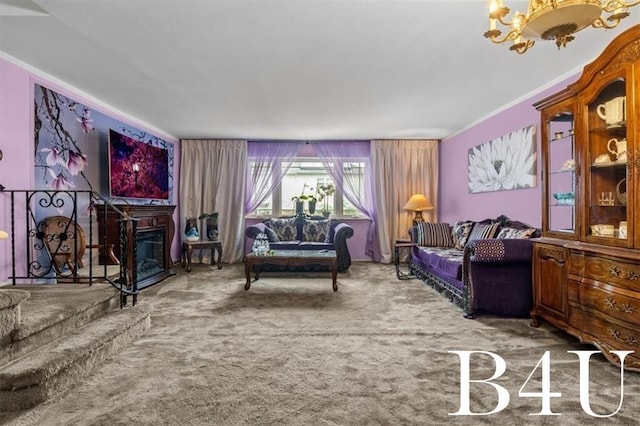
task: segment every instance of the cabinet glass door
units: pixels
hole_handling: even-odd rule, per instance
[[[594,100],[588,104],[589,143],[587,168],[589,172],[587,184],[588,199],[587,210],[587,237],[599,243],[614,245],[627,245],[628,236],[627,227],[628,209],[627,204],[627,161],[626,86],[624,76],[619,76],[608,81],[597,94]]]
[[[546,152],[547,186],[547,206],[548,204],[547,230],[564,234],[574,234],[576,230],[576,169],[574,135],[574,116],[572,110],[560,110],[547,118],[546,126],[547,130],[546,138],[547,144]]]

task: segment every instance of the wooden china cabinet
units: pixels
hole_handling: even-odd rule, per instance
[[[609,352],[613,350],[635,351],[625,359],[625,367],[640,372],[640,25],[636,25],[618,36],[595,61],[585,67],[579,79],[564,90],[535,104],[540,111],[542,123],[543,237],[534,240],[533,270],[534,302],[531,314],[533,326],[538,326],[543,319],[575,336],[584,342],[594,344],[612,362],[619,365],[619,357]]]

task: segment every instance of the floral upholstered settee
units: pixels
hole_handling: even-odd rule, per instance
[[[532,303],[532,244],[530,238],[540,236],[540,231],[521,222],[511,221],[503,215],[495,219],[487,219],[479,222],[469,221],[458,221],[452,226],[446,223],[420,223],[408,230],[415,245],[412,249],[410,264],[411,272],[462,308],[465,317],[472,318],[478,314],[485,314],[512,317],[528,317]]]
[[[352,263],[346,239],[353,237],[353,227],[336,219],[329,219],[319,216],[313,216],[309,218],[298,217],[271,219],[246,227],[245,236],[250,239],[255,239],[258,234],[264,233],[268,238],[270,248],[276,250],[335,250],[337,257],[337,266],[338,272],[346,272]],[[266,265],[265,270],[279,270],[284,267],[273,265]]]

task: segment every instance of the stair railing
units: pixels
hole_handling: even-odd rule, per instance
[[[136,268],[137,254],[135,239],[126,236],[136,235],[137,221],[96,192],[87,190],[5,190],[0,193],[10,195],[10,209],[11,273],[8,278],[14,286],[19,283],[83,283],[91,285],[96,282],[107,282],[120,292],[120,303],[122,308],[127,302],[127,297],[131,295],[135,305],[139,293]],[[107,243],[107,210],[113,210],[118,217],[118,246],[122,258],[118,261],[109,256],[111,248]],[[89,248],[88,265],[83,264],[82,254]],[[133,261],[130,265],[126,258],[128,252],[133,252]],[[97,214],[103,215],[101,223],[105,226],[97,226]],[[54,232],[50,232],[51,223],[45,220],[52,217]],[[101,204],[106,206],[97,213],[95,206]],[[98,250],[98,262],[97,266],[93,250]],[[107,264],[110,257],[116,265]],[[98,244],[94,243],[97,228]]]

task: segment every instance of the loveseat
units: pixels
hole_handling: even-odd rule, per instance
[[[347,244],[347,239],[353,236],[353,227],[336,219],[327,219],[321,216],[312,216],[310,217],[296,217],[272,219],[268,219],[260,223],[248,226],[244,234],[248,238],[254,240],[258,234],[263,233],[267,236],[270,249],[277,250],[335,250],[337,257],[337,270],[342,273],[347,272],[352,262]],[[282,267],[266,265],[265,270],[274,270]]]
[[[415,245],[412,249],[410,264],[411,272],[462,308],[465,317],[472,318],[479,314],[485,314],[510,317],[528,317],[532,303],[532,245],[531,238],[540,236],[540,230],[529,226],[521,222],[509,220],[506,216],[501,216],[496,219],[487,219],[479,222],[469,221],[458,221],[452,226],[446,223],[419,223],[408,230]]]

